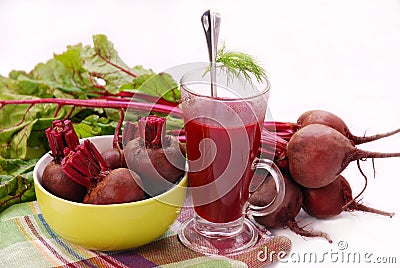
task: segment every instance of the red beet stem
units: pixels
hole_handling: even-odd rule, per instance
[[[162,139],[166,134],[165,126],[166,124],[166,118],[162,117],[154,116],[149,116],[147,117],[141,118],[138,123],[139,125],[139,133],[140,137],[144,139],[146,143],[146,147],[152,147],[161,148],[162,146]]]
[[[286,141],[288,141],[293,134],[300,128],[298,124],[296,123],[287,122],[265,121],[263,124],[263,130],[267,131],[274,134],[275,135]],[[179,129],[181,130],[170,130],[169,133],[173,135],[184,135],[185,133],[184,129]]]
[[[293,221],[289,221],[287,224],[288,228],[297,234],[307,237],[322,237],[326,239],[329,243],[331,243],[333,242],[329,235],[327,233],[318,231],[309,231],[304,229],[297,224],[297,222]]]
[[[266,121],[265,121],[263,125],[263,129],[267,130],[274,133],[281,138],[287,141],[289,141],[293,134],[300,129],[300,125],[296,123],[286,122]]]
[[[288,122],[270,121],[265,121],[263,125],[264,125],[264,129],[274,132],[295,132],[300,128],[298,124],[296,123]]]
[[[283,139],[277,132],[272,132],[263,128],[261,138],[261,145],[259,149],[259,152],[263,157],[277,160],[278,159],[282,159],[286,157],[287,140]],[[168,134],[176,135],[179,141],[183,143],[187,142],[184,130],[171,130]],[[126,128],[125,126],[124,132]]]
[[[82,100],[78,99],[50,98],[44,98],[40,99],[14,100],[0,100],[0,109],[6,105],[10,105],[29,104],[33,105],[38,104],[57,104],[61,106],[68,105],[76,107],[103,108],[114,108],[119,109],[123,108],[148,112],[158,112],[167,114],[181,118],[182,116],[182,112],[180,108],[161,104],[148,103],[136,102],[129,102],[121,100],[114,100],[106,101],[108,100],[90,99]]]
[[[74,150],[79,144],[79,140],[77,135],[70,120],[66,120],[64,121],[60,120],[56,120],[52,122],[52,126],[45,131],[52,154],[56,163],[60,163],[60,161],[64,158],[65,154],[64,153],[64,149],[68,147],[70,150]]]
[[[130,141],[137,137],[137,134],[138,128],[136,124],[130,121],[126,121],[123,129],[122,140],[123,145],[125,145]]]
[[[274,156],[274,159],[280,159],[285,157],[286,155],[286,150],[288,142],[280,137],[280,136],[276,135],[276,133],[269,131],[268,130],[264,128],[262,131],[261,138],[261,152],[266,152],[270,151]]]
[[[100,95],[99,99],[114,100],[122,100],[129,101],[133,98],[134,99],[160,104],[170,106],[176,106],[180,103],[178,102],[172,102],[162,98],[144,93],[140,92],[124,91],[122,91],[116,94],[112,94],[108,92],[94,92]]]
[[[276,132],[276,135],[285,140],[285,141],[289,141],[293,135],[295,133],[293,132],[294,133],[280,132]]]
[[[89,188],[96,184],[100,181],[108,174],[110,170],[104,159],[93,143],[89,140],[85,140],[83,144],[78,145],[75,149],[75,151],[69,151],[69,152],[62,161],[62,169],[69,177],[85,187]]]
[[[179,142],[184,143],[186,143],[186,136],[182,135],[178,136],[177,137],[179,141]]]
[[[121,150],[119,143],[120,131],[123,123],[124,117],[124,110],[125,109],[121,108],[121,112],[119,121],[118,122],[114,133],[113,142],[113,148],[116,149]]]

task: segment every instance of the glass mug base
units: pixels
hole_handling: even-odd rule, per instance
[[[194,227],[197,232],[204,236],[212,238],[229,237],[234,236],[238,234],[242,231],[243,227],[244,220],[244,216],[234,221],[221,223],[216,223],[210,222],[206,220],[199,216],[195,213],[194,219],[195,225]]]
[[[213,230],[209,231],[211,227],[205,230],[201,226],[199,231],[199,226],[203,225],[198,223],[194,217],[184,223],[178,232],[179,240],[187,247],[202,254],[211,255],[232,255],[240,253],[254,246],[258,240],[258,232],[255,226],[246,218],[240,219],[241,222],[239,230],[234,228],[224,232],[221,228],[221,232],[218,236],[219,231]]]

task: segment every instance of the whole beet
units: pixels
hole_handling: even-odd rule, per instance
[[[374,136],[361,136],[363,137],[353,135],[348,127],[342,119],[336,115],[332,113],[326,111],[320,110],[312,110],[304,113],[298,118],[297,123],[300,127],[304,127],[311,124],[321,124],[326,125],[335,129],[341,133],[356,144],[360,144],[372,141],[393,135],[400,132],[400,129],[385,133],[373,135]]]
[[[61,162],[65,157],[64,153],[66,148],[69,150],[74,150],[79,143],[79,140],[77,135],[70,120],[54,120],[51,126],[45,131],[53,159],[50,163],[48,163],[44,170],[41,178],[43,187],[52,194],[56,196],[70,201],[81,202],[83,199],[87,191],[86,187],[83,186],[73,180],[66,174],[62,170]]]
[[[83,186],[71,179],[63,172],[61,164],[56,163],[55,161],[51,161],[45,168],[42,175],[42,186],[48,191],[58,197],[62,198],[66,200],[77,202],[82,202],[85,195],[87,191],[86,187]]]
[[[288,174],[284,173],[285,183],[285,195],[282,203],[273,213],[260,217],[254,217],[255,221],[269,228],[278,228],[289,227],[294,232],[302,236],[311,237],[323,237],[332,243],[332,241],[327,233],[315,231],[309,231],[304,229],[298,225],[295,219],[301,209],[302,205],[303,197],[300,186],[294,182]],[[250,203],[257,206],[264,206],[270,203],[274,192],[276,193],[276,187],[271,176],[269,175],[257,190],[253,193],[249,199]]]
[[[145,190],[149,195],[154,196],[166,191],[171,187],[171,185],[180,179],[184,173],[186,158],[185,148],[176,137],[165,134],[165,118],[154,116],[139,119],[139,136],[128,142],[124,148],[125,159],[128,167],[139,175],[143,182]]]
[[[299,212],[302,206],[302,200],[303,198],[301,190],[288,176],[289,175],[285,174],[285,194],[284,199],[282,203],[277,210],[270,214],[266,216],[259,217],[255,217],[255,220],[259,223],[271,228],[277,228],[286,227],[289,221],[293,221]],[[253,193],[249,199],[249,202],[254,205],[261,206],[265,205],[271,202],[271,198],[276,192],[276,187],[274,181],[269,177],[267,177],[263,184]]]
[[[141,181],[140,177],[134,172],[126,168],[118,168],[110,171],[95,187],[91,188],[85,197],[82,203],[95,204],[112,204],[125,203],[129,202],[138,201],[144,199],[144,192],[142,188]]]
[[[353,199],[351,186],[343,176],[339,175],[333,182],[324,187],[314,189],[306,188],[303,189],[303,209],[310,215],[317,218],[329,218],[340,214],[344,211],[363,211],[392,217],[394,214],[369,207],[362,204]]]
[[[309,188],[318,188],[323,187],[334,181],[339,174],[346,168],[351,161],[369,158],[400,157],[400,153],[384,153],[364,151],[356,148],[352,142],[338,131],[328,126],[320,124],[312,124],[304,127],[297,131],[292,137],[288,143],[287,151],[287,155],[289,163],[290,174],[295,181],[304,187]]]

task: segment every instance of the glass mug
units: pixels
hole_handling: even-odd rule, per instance
[[[270,159],[261,159],[257,157],[260,145],[261,133],[265,116],[270,88],[267,78],[261,84],[256,81],[230,72],[225,67],[217,67],[217,78],[214,87],[217,96],[211,96],[210,70],[206,66],[189,72],[182,76],[180,82],[182,109],[184,117],[190,189],[194,208],[194,218],[185,222],[178,232],[179,239],[186,246],[194,250],[205,254],[226,255],[238,253],[253,246],[258,241],[258,233],[255,226],[247,219],[245,215],[263,216],[273,212],[283,202],[284,192],[284,184],[283,177],[278,167]],[[263,169],[268,171],[275,181],[278,192],[274,200],[269,204],[263,207],[254,206],[248,203],[249,196],[253,189],[252,178],[256,169]]]

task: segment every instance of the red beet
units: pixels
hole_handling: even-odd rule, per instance
[[[92,188],[85,197],[83,202],[93,204],[113,204],[130,202],[144,199],[144,192],[142,188],[144,186],[139,185],[141,181],[139,175],[132,171],[126,168],[119,168],[110,171],[101,181],[97,183],[96,187]]]
[[[351,161],[369,158],[400,157],[400,153],[384,153],[363,151],[355,147],[352,142],[338,131],[328,126],[320,124],[312,124],[304,127],[299,130],[293,135],[288,144],[287,151],[287,155],[289,163],[290,174],[295,181],[304,187],[309,188],[318,188],[323,187],[334,181],[337,176],[346,168]]]
[[[115,169],[123,167],[126,167],[126,164],[123,152],[121,151],[117,148],[111,148],[102,152],[102,155],[105,161],[110,168],[111,169]]]
[[[396,130],[389,132],[381,134],[377,134],[372,136],[365,136],[361,137],[353,135],[343,120],[336,115],[332,113],[326,111],[320,110],[312,110],[304,113],[298,118],[297,123],[300,127],[304,127],[311,124],[321,124],[329,126],[335,129],[354,142],[355,145],[360,144],[372,141],[393,135],[400,132],[400,128]]]
[[[139,174],[143,181],[145,190],[149,195],[154,196],[164,192],[183,176],[186,161],[185,154],[185,149],[175,136],[165,135],[165,127],[166,119],[155,116],[150,116],[139,120],[139,137],[128,142],[124,148],[125,159],[129,168]]]
[[[90,140],[85,140],[84,143],[76,147],[74,151],[68,152],[62,162],[62,166],[63,170],[68,176],[88,189],[88,193],[84,199],[84,203],[99,204],[111,204],[131,202],[140,200],[144,198],[144,193],[140,177],[136,174],[125,168],[121,168],[114,170],[110,170],[101,154]]]
[[[289,227],[294,232],[302,236],[311,237],[323,237],[330,242],[332,242],[328,234],[321,232],[309,231],[304,229],[298,225],[295,219],[301,209],[303,197],[300,186],[293,181],[288,174],[284,173],[285,181],[285,195],[282,204],[272,213],[268,215],[260,217],[254,217],[257,222],[269,228],[276,228]],[[250,203],[257,206],[264,206],[268,204],[272,201],[274,195],[270,194],[276,192],[276,188],[272,178],[266,178],[262,185],[253,193],[249,200]]]
[[[43,172],[42,179],[42,186],[49,192],[57,196],[66,200],[77,202],[82,202],[85,195],[86,195],[87,189],[70,178],[63,172],[61,165],[56,163],[52,160],[45,168]]]
[[[60,121],[62,120],[54,120],[50,128],[46,129],[46,134],[53,158],[53,159],[45,168],[42,175],[42,186],[51,193],[56,196],[70,201],[81,202],[86,194],[86,188],[68,177],[63,171],[60,163],[64,157],[64,152],[65,148],[69,148],[73,151],[79,143],[79,140],[70,120]]]
[[[344,211],[363,211],[392,217],[395,213],[390,213],[368,207],[360,203],[353,199],[351,186],[343,176],[339,175],[333,182],[324,187],[315,189],[305,188],[303,190],[303,208],[308,214],[317,218],[329,218],[338,215]]]

